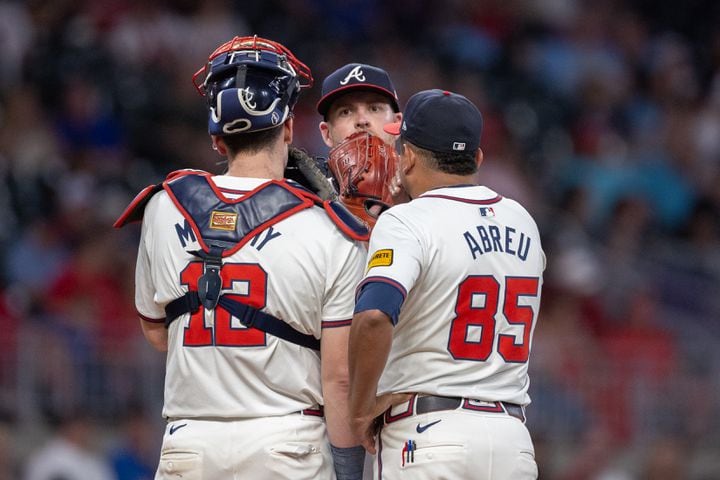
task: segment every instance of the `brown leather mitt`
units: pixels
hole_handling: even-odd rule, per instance
[[[342,143],[329,151],[328,166],[338,184],[339,198],[351,212],[366,222],[369,227],[373,227],[380,213],[390,207],[393,203],[390,188],[392,179],[396,172],[398,162],[396,153],[393,147],[384,143],[381,139],[366,132],[359,132],[350,136]]]

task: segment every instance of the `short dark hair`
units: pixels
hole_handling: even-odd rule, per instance
[[[417,146],[404,140],[403,144],[407,146],[411,146],[419,156],[423,158],[432,169],[440,171],[444,173],[456,175],[470,175],[477,172],[477,167],[476,156],[477,150],[470,152],[434,152]]]
[[[237,133],[223,136],[222,138],[227,146],[229,155],[234,156],[239,153],[245,153],[252,154],[262,150],[273,144],[281,133],[284,126],[280,125],[270,129],[244,133]]]

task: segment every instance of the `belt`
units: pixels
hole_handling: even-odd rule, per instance
[[[324,417],[324,406],[321,405],[315,408],[310,408],[290,413],[294,414],[298,414],[308,416]],[[167,417],[165,422],[169,423],[190,418],[194,420],[215,421],[225,421],[229,419],[221,419],[214,417]],[[238,418],[235,420],[241,420],[244,418]]]
[[[391,409],[386,410],[384,418],[385,423],[388,424],[413,415],[422,414],[439,411],[452,410],[460,408],[470,411],[488,413],[503,413],[518,419],[525,424],[526,418],[523,406],[517,404],[499,401],[491,402],[459,397],[449,397],[428,395],[422,396],[415,394],[408,402],[408,406],[406,410],[393,415]]]

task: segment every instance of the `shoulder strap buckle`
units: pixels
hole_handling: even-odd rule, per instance
[[[220,271],[222,267],[222,257],[223,249],[217,246],[210,246],[207,253],[202,251],[195,253],[203,258],[204,272],[202,276],[198,279],[198,294],[200,301],[205,309],[211,310],[216,307],[220,298],[222,285],[222,280],[220,276]]]

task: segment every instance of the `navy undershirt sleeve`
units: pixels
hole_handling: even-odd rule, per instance
[[[376,309],[381,311],[390,317],[393,325],[397,325],[399,312],[404,300],[404,295],[398,288],[388,283],[382,282],[370,282],[363,285],[356,302],[354,312],[357,313],[364,311]]]

